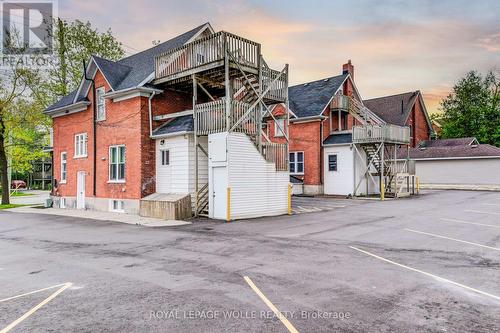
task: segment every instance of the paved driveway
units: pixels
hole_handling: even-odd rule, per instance
[[[152,228],[75,218],[0,212],[0,329],[12,327],[12,332],[52,331],[77,332],[115,331],[140,332],[442,332],[500,332],[500,193],[486,192],[435,191],[416,198],[390,201],[356,201],[353,206],[312,213],[231,223],[203,222],[172,228]]]

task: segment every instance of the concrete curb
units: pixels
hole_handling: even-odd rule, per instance
[[[460,190],[481,191],[500,191],[500,185],[488,185],[468,184],[420,184],[420,189],[437,190]]]

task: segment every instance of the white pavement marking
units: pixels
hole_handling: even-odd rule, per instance
[[[493,250],[500,251],[500,248],[493,247],[463,240],[453,238],[441,235],[434,234],[415,230],[409,229],[403,229],[410,232],[411,232],[430,236],[445,239],[454,241],[464,243],[471,245],[485,248]]]
[[[63,284],[65,285],[63,286],[51,295],[45,299],[37,305],[31,309],[22,316],[17,319],[6,327],[0,331],[0,333],[6,333],[16,326],[46,304],[56,297],[61,293],[72,285],[73,284],[68,282],[68,283]]]
[[[449,222],[453,222],[467,224],[483,226],[489,227],[500,228],[500,225],[495,225],[479,223],[472,222],[460,220],[454,219],[445,218],[441,218],[439,219],[445,221]]]
[[[500,204],[492,203],[482,203],[482,205],[493,206],[500,206]]]
[[[448,283],[474,292],[494,299],[500,302],[500,296],[498,296],[479,290],[459,283],[445,278],[440,277],[436,275],[417,269],[401,264],[379,256],[353,246],[349,246],[350,248],[360,252],[391,264],[425,275],[436,279],[440,281]]]
[[[272,302],[267,299],[267,298],[253,282],[248,276],[244,276],[244,279],[251,288],[274,313],[281,321],[288,330],[291,333],[298,333],[298,332],[295,328],[279,310],[274,306]]]
[[[500,213],[494,212],[487,212],[475,210],[463,210],[466,212],[470,212],[482,214],[498,215],[500,215]]]
[[[40,292],[58,287],[60,287],[66,285],[66,283],[62,283],[64,284],[60,284],[45,288],[37,290],[22,294],[18,295],[3,299],[0,299],[0,302],[4,302],[10,300],[25,296]]]

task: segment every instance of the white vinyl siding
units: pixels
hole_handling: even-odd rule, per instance
[[[346,145],[342,145],[329,147],[324,148],[324,163],[323,167],[324,177],[324,193],[331,195],[346,195],[354,193],[354,151],[351,149],[349,144]],[[365,191],[365,187],[357,189],[359,191]],[[357,170],[362,170],[361,167]]]
[[[106,119],[105,100],[104,96],[105,92],[105,88],[104,87],[100,87],[96,89],[97,111],[97,116],[96,121],[101,121]]]
[[[232,133],[227,136],[228,164],[228,185],[231,189],[230,200],[231,219],[236,219],[285,214],[287,212],[289,176],[288,171],[276,171],[274,163],[267,162],[258,151],[255,146],[246,134],[238,133]]]
[[[60,174],[60,183],[66,183],[67,177],[67,152],[62,152],[61,155]]]
[[[125,182],[125,147],[126,146],[122,145],[109,146],[109,182]]]
[[[87,133],[81,133],[75,135],[74,144],[74,158],[88,157],[87,156]]]
[[[186,136],[180,135],[156,140],[156,188],[158,193],[167,193],[194,194],[195,190],[195,150],[192,143],[194,139],[192,135]],[[208,182],[208,160],[204,153],[199,151],[198,160],[199,158],[199,186],[201,187]],[[199,137],[199,144],[207,151],[207,137]],[[168,164],[164,164],[165,151],[168,151]]]

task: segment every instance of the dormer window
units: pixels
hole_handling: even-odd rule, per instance
[[[96,119],[97,121],[101,121],[106,119],[105,102],[104,93],[105,95],[105,89],[104,87],[100,87],[96,89],[97,111],[97,115]]]

